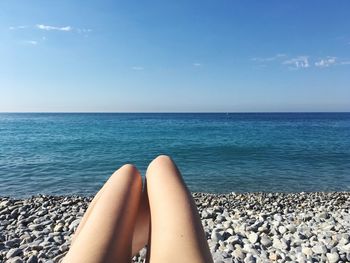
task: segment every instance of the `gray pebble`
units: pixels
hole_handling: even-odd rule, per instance
[[[18,248],[14,248],[10,249],[6,254],[6,257],[7,259],[18,256],[18,255],[22,254],[22,249]]]
[[[23,260],[19,257],[15,257],[10,259],[6,262],[9,263],[23,263]]]
[[[253,244],[257,242],[258,240],[258,236],[259,238],[258,234],[257,234],[253,232],[254,233],[249,234],[248,236],[248,240]]]
[[[265,247],[270,247],[272,245],[272,241],[271,240],[268,236],[264,235],[263,235],[260,240],[260,243]]]
[[[218,242],[216,241],[223,240],[223,236],[215,229],[214,229],[211,235],[211,238],[212,240]]]
[[[31,255],[28,259],[26,263],[37,263],[38,261],[37,256],[35,255]]]
[[[335,252],[331,253],[328,253],[326,254],[327,258],[328,259],[330,263],[335,263],[339,261],[339,254]]]
[[[317,254],[325,254],[327,253],[327,249],[325,245],[319,244],[316,245],[312,247],[312,251]]]

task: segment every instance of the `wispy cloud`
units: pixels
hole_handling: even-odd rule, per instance
[[[315,66],[318,67],[328,67],[334,65],[338,64],[337,63],[337,58],[335,57],[328,57],[324,59],[320,59],[320,60],[315,62]]]
[[[92,32],[93,30],[89,28],[81,28],[73,27],[69,25],[65,26],[57,26],[41,24],[38,24],[34,25],[27,25],[11,26],[7,29],[11,30],[30,29],[34,29],[46,31],[56,31],[69,32],[74,31],[80,34],[86,34]]]
[[[198,67],[202,66],[202,64],[197,62],[192,64],[194,67]]]
[[[285,57],[288,55],[284,54],[278,53],[280,54],[273,55],[275,56],[267,57],[255,57],[251,59],[252,61],[263,62],[269,62],[284,58]]]
[[[138,66],[134,66],[130,69],[139,71],[141,70],[144,70],[144,67]]]
[[[87,33],[92,32],[92,29],[88,28],[78,28],[76,29],[78,33]]]
[[[283,63],[281,64],[288,65],[292,69],[309,68],[310,66],[309,61],[309,57],[307,56],[300,56],[293,58],[283,61]]]
[[[51,31],[70,32],[81,35],[85,37],[88,37],[89,33],[93,30],[89,28],[80,28],[69,26],[70,25],[64,26],[56,26],[41,24],[38,24],[34,25],[26,25],[12,26],[8,27],[8,30],[12,31],[21,30],[38,30],[47,32],[48,35],[50,30]],[[23,44],[32,45],[37,45],[48,39],[44,34],[40,39],[38,38],[35,40],[25,40],[19,41]]]
[[[257,66],[267,66],[267,64],[271,62],[280,63],[283,65],[288,66],[289,69],[302,69],[314,67],[319,68],[325,68],[338,65],[350,65],[350,60],[341,59],[337,57],[333,56],[327,56],[323,58],[313,58],[307,55],[301,55],[294,57],[290,57],[285,54],[276,54],[275,56],[267,57],[257,57],[250,59],[253,61],[258,62]]]
[[[70,26],[65,26],[61,27],[45,25],[41,24],[37,24],[36,27],[37,28],[43,30],[49,31],[53,30],[60,31],[64,31],[69,32],[67,31],[71,31],[74,29]]]
[[[33,40],[27,40],[22,42],[25,44],[32,45],[36,45],[39,43],[37,41]]]
[[[28,28],[30,26],[25,25],[21,25],[19,26],[11,26],[10,25],[9,30],[13,30],[24,29]]]
[[[333,66],[335,66],[350,65],[350,61],[348,60],[340,59],[336,57],[328,56],[327,57],[319,60],[315,62],[315,66],[321,68],[325,68]]]

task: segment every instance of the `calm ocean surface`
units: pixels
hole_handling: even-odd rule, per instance
[[[0,196],[26,196],[39,193],[52,194],[94,194],[114,170],[125,163],[133,163],[144,173],[149,162],[159,154],[170,154],[178,165],[187,183],[192,191],[218,192],[243,192],[270,191],[289,192],[312,191],[350,191],[350,113],[269,113],[251,114],[247,113],[169,114],[116,114],[112,113],[100,114],[12,114],[0,113]]]

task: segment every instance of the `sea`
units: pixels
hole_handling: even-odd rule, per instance
[[[350,113],[0,113],[0,196],[23,197],[40,194],[59,195],[94,195],[112,173],[125,163],[132,163],[137,167],[143,176],[151,160],[162,153],[171,156],[178,166],[190,190],[197,192],[224,193],[237,192],[300,192],[323,191],[350,191]]]

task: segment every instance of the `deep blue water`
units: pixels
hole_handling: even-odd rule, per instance
[[[23,196],[40,193],[53,194],[94,194],[113,171],[125,163],[134,163],[144,173],[149,162],[159,154],[170,154],[178,165],[191,191],[222,192],[245,192],[268,191],[290,192],[311,191],[350,191],[350,113],[261,113],[155,114],[116,114],[112,113],[100,114],[31,114],[13,114],[1,113],[0,118],[0,195]]]

